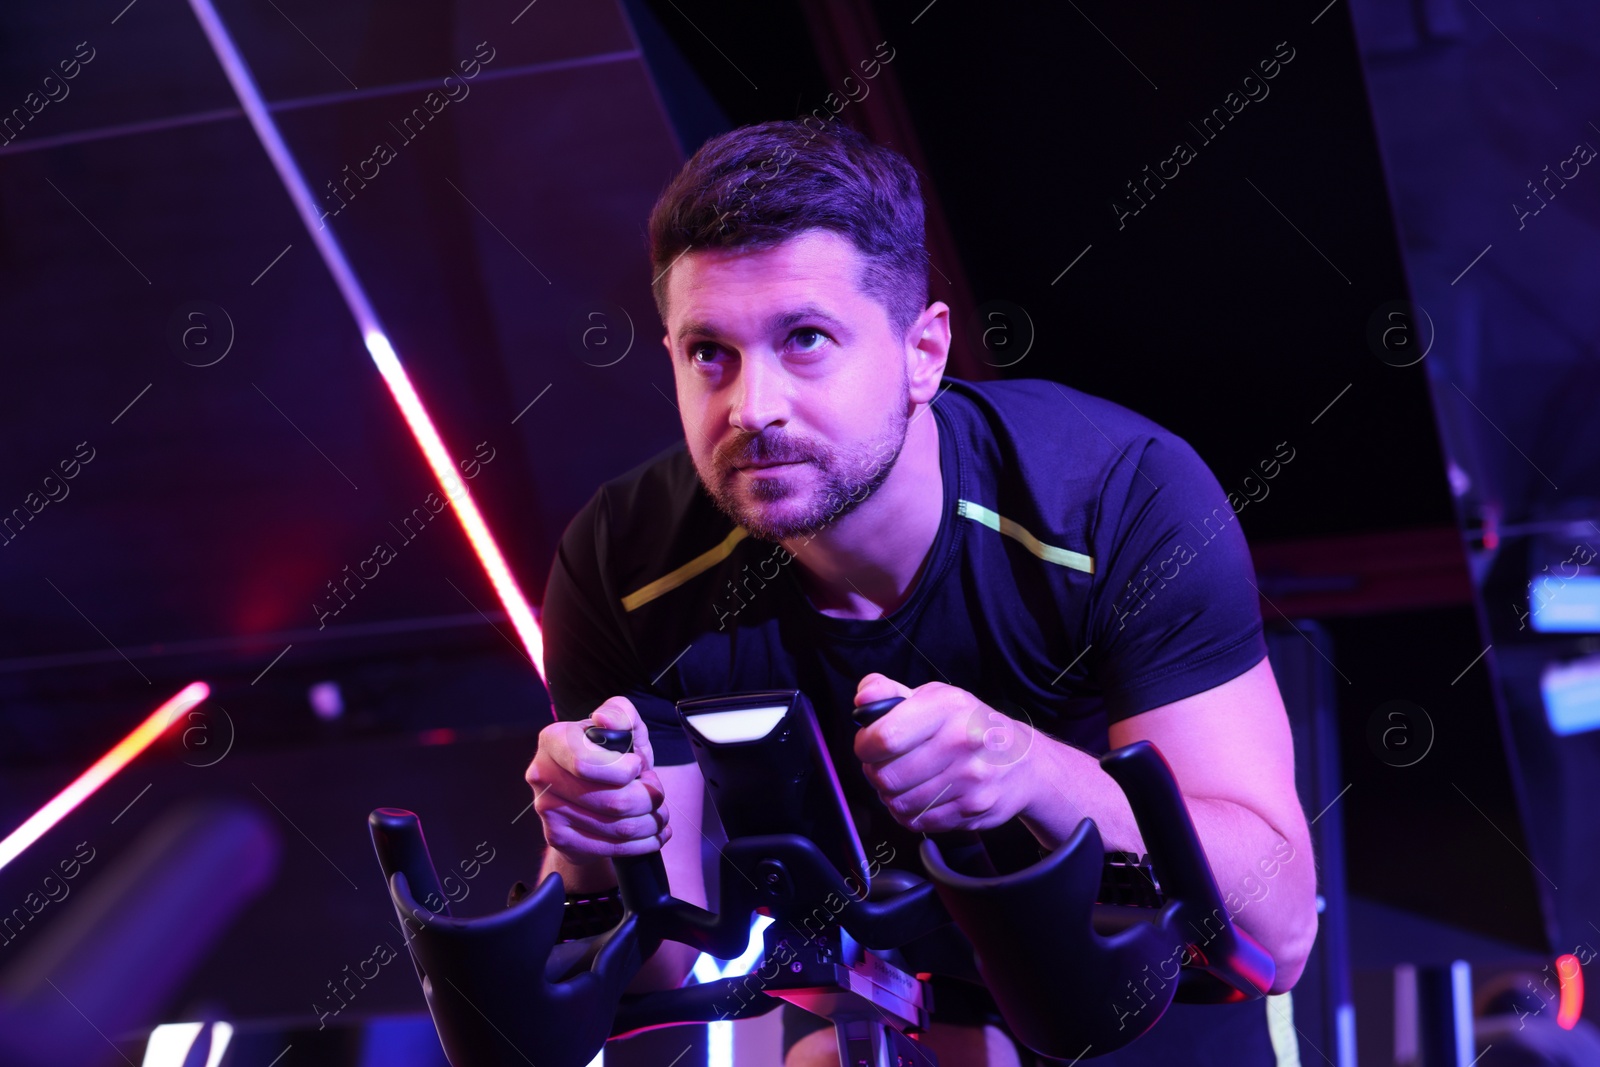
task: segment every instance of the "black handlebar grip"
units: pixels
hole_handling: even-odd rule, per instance
[[[900,697],[891,697],[861,705],[853,709],[851,713],[852,718],[858,727],[865,727],[874,723],[894,707],[904,700]]]
[[[931,835],[937,842],[948,866],[955,871],[975,877],[995,877],[997,873],[979,834],[970,830],[955,830]],[[903,697],[890,697],[858,706],[850,714],[858,727],[865,728],[878,720],[903,701]]]
[[[666,907],[672,898],[661,851],[657,851],[645,855],[613,857],[612,861],[625,907],[632,913],[644,913]],[[630,730],[612,729],[594,725],[584,729],[585,736],[590,742],[615,753],[622,754],[632,751],[632,734]]]
[[[614,752],[621,754],[631,750],[632,734],[630,730],[605,728],[596,725],[585,728],[585,736],[590,742]]]
[[[370,836],[386,880],[396,872],[403,873],[417,902],[431,911],[447,916],[451,914],[450,904],[442,889],[439,877],[434,866],[417,816],[408,810],[393,808],[378,808],[371,812],[368,819]]]

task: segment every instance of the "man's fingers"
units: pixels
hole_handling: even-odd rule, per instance
[[[618,696],[609,699],[599,706],[590,717],[594,722],[609,729],[628,729],[633,734],[630,753],[640,758],[643,769],[653,766],[653,753],[649,741],[647,724],[628,698]]]
[[[589,717],[596,723],[609,729],[631,729],[637,714],[630,701],[622,697],[613,697],[600,704]]]
[[[632,725],[633,739],[633,752],[639,754],[642,759],[644,768],[648,769],[654,766],[653,751],[649,739],[647,726],[642,717],[636,717]]]
[[[671,836],[671,830],[669,826],[658,836],[646,837],[617,842],[589,837],[575,838],[571,843],[559,838],[549,838],[550,847],[570,855],[591,858],[611,858],[644,855],[660,851]]]
[[[885,675],[874,672],[863,677],[859,682],[855,702],[856,706],[896,696],[909,697],[914,693],[912,689]]]
[[[646,854],[660,849],[670,836],[664,791],[651,766],[651,754],[643,721],[629,701],[618,696],[597,707],[587,722],[561,721],[541,730],[539,750],[526,773],[549,846],[571,857],[609,857]],[[619,754],[589,740],[585,733],[589,726],[632,732],[632,750]]]
[[[635,751],[617,753],[587,738],[586,730],[591,725],[609,729],[630,729],[629,712],[602,705],[588,721],[576,723],[564,735],[566,742],[565,759],[560,751],[553,753],[557,761],[567,766],[579,777],[612,785],[622,785],[635,779],[647,765],[644,756]]]
[[[543,792],[538,799],[545,809],[560,805],[567,805],[601,818],[618,819],[645,815],[663,808],[662,797],[659,791],[651,792],[639,780],[620,787],[596,787],[581,780],[574,779],[567,782],[553,782],[551,788]]]
[[[933,832],[972,827],[975,815],[965,810],[972,805],[969,797],[952,797],[950,790],[918,789],[902,795],[887,805],[897,822],[908,829],[920,832]]]
[[[881,796],[895,796],[915,789],[939,775],[945,770],[946,764],[937,753],[924,749],[914,749],[910,752],[875,763],[864,763],[863,771],[869,782]]]
[[[624,785],[638,778],[645,766],[643,757],[633,752],[621,754],[614,753],[589,741],[586,737],[580,737],[577,748],[572,751],[573,771],[577,777],[583,780],[615,786]]]
[[[880,792],[879,796],[897,823],[918,832],[935,832],[953,829],[988,829],[1001,824],[1011,817],[1012,809],[1004,804],[1004,794],[991,783],[977,783],[938,776],[896,793]]]
[[[662,790],[652,771],[630,778],[619,772],[616,764],[594,767],[594,776],[570,773],[554,758],[542,753],[530,769],[527,780],[533,789],[540,812],[561,804],[578,805],[598,814],[622,817],[643,814],[662,805]],[[612,781],[597,780],[596,775],[617,779]]]
[[[636,782],[625,789],[589,789],[576,793],[563,793],[556,789],[549,789],[534,798],[533,805],[548,827],[556,822],[578,825],[603,837],[640,837],[658,832],[667,821],[667,809],[658,793],[651,793]]]
[[[639,782],[649,796],[654,807],[659,808],[664,808],[666,803],[665,789],[654,769],[647,769],[639,776]]]
[[[542,747],[524,777],[537,791],[553,783],[579,783],[617,787],[626,785],[641,776],[642,759],[631,753],[619,756],[589,742],[579,731],[565,736],[546,736],[541,739]]]
[[[670,822],[666,811],[656,810],[645,815],[625,818],[598,817],[577,808],[567,808],[555,822],[559,822],[562,830],[552,829],[558,838],[564,836],[562,829],[583,841],[592,843],[619,844],[640,840],[654,839],[664,831]]]
[[[858,731],[854,740],[855,755],[864,763],[878,763],[905,754],[935,735],[944,723],[946,714],[935,694],[925,692],[908,696],[874,723]],[[857,706],[871,702],[858,693]]]

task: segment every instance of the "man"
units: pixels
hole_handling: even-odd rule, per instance
[[[843,127],[769,123],[733,131],[706,143],[662,194],[650,218],[652,268],[686,441],[603,487],[565,531],[543,601],[549,682],[558,721],[544,730],[528,775],[549,846],[541,875],[560,871],[571,893],[615,886],[610,857],[662,850],[675,895],[702,904],[703,784],[672,706],[686,696],[796,687],[812,698],[867,850],[913,871],[921,833],[978,829],[1002,870],[1028,865],[1093,817],[1109,850],[1145,851],[1125,798],[1091,755],[1144,738],[1156,743],[1174,770],[1231,913],[1276,959],[1275,994],[1295,984],[1316,934],[1314,865],[1305,818],[1295,795],[1290,730],[1265,651],[1247,547],[1216,479],[1184,441],[1122,407],[1044,380],[978,384],[942,380],[952,330],[946,304],[929,303],[918,175],[902,157]],[[1175,1006],[1151,1033],[1101,1063],[1270,1063],[1292,1033],[1283,998],[1224,1007]],[[1018,1064],[1024,1056],[987,1017],[969,1016],[933,1027],[928,1042],[946,1064]],[[785,1006],[785,1063],[793,1067],[838,1063],[826,1021]],[[635,989],[681,984],[693,954],[669,944],[648,961]],[[635,752],[618,758],[582,738],[588,723],[633,729]],[[897,695],[905,701],[859,733],[847,717],[851,706]]]

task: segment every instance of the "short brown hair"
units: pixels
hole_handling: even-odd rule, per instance
[[[923,202],[918,174],[906,158],[891,148],[874,144],[858,132],[836,121],[814,129],[798,121],[773,121],[739,128],[706,141],[664,190],[649,216],[649,240],[654,298],[664,323],[667,317],[666,294],[668,269],[686,252],[717,248],[763,250],[810,229],[826,229],[848,237],[866,262],[857,287],[884,307],[896,336],[903,336],[927,304],[927,261]]]

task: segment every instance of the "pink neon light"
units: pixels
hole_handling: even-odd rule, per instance
[[[542,634],[517,583],[387,337],[369,299],[283,139],[246,64],[216,10],[213,0],[188,0],[263,147],[314,244],[339,289],[371,355],[433,473],[455,507],[457,517],[540,677],[544,678]]]
[[[434,474],[451,502],[471,545],[541,678],[544,674],[542,634],[520,589],[483,518],[389,341],[381,331],[371,330],[365,336],[366,345]]]
[[[1557,1022],[1562,1029],[1573,1030],[1582,1014],[1583,1002],[1583,980],[1580,962],[1574,954],[1565,954],[1557,958],[1556,967],[1558,975],[1560,999]]]
[[[206,683],[197,681],[187,686],[163,704],[89,768],[0,843],[0,868],[4,867],[85,800],[156,740],[174,723],[206,698],[210,691]]]

